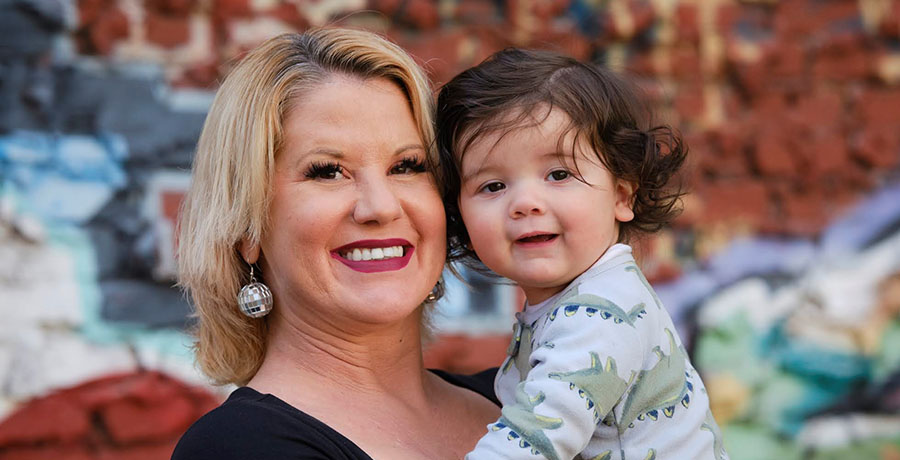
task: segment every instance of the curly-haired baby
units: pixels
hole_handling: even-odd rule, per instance
[[[554,53],[508,49],[457,76],[442,88],[438,101],[437,128],[452,258],[481,264],[523,288],[527,302],[516,323],[514,337],[494,384],[503,407],[501,416],[466,459],[544,458],[549,459],[727,459],[702,380],[691,364],[669,316],[635,262],[626,240],[636,232],[653,232],[676,216],[681,190],[668,184],[685,159],[686,150],[678,134],[666,126],[652,126],[647,108],[630,85],[610,71]]]

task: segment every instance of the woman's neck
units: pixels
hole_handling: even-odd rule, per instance
[[[294,391],[301,391],[311,397],[311,392],[329,398],[337,394],[353,394],[358,398],[372,397],[381,398],[394,394],[399,395],[406,401],[427,401],[422,356],[420,312],[398,324],[382,325],[358,325],[354,328],[336,328],[331,324],[319,322],[315,324],[294,317],[291,321],[274,321],[270,326],[265,359],[257,374],[248,384],[259,391],[290,399]]]

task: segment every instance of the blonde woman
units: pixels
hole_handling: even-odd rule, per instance
[[[178,443],[172,459],[459,459],[474,446],[487,424],[499,416],[491,385],[493,375],[466,377],[428,371],[422,366],[423,309],[440,294],[439,279],[446,255],[445,217],[432,167],[434,161],[431,93],[424,75],[410,57],[395,45],[369,32],[339,29],[320,29],[273,38],[248,54],[225,79],[210,110],[194,160],[192,185],[182,212],[179,254],[179,280],[192,297],[198,319],[196,353],[199,366],[213,381],[239,385],[227,401],[194,424]]]

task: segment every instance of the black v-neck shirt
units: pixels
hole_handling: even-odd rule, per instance
[[[234,391],[223,404],[209,412],[192,425],[179,441],[172,456],[172,460],[277,460],[300,459],[335,460],[372,460],[370,456],[351,441],[324,423],[270,394],[262,394],[251,388],[241,387]],[[476,392],[499,406],[493,387],[493,382],[497,369],[493,368],[474,375],[464,375],[452,374],[437,370],[431,371],[449,383]]]

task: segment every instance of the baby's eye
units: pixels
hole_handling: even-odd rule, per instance
[[[403,159],[392,167],[390,171],[393,174],[412,174],[426,172],[425,162],[419,158],[409,157]]]
[[[312,163],[305,173],[305,176],[310,179],[315,179],[334,180],[343,177],[343,167],[334,162],[316,163]]]
[[[566,170],[560,169],[552,171],[548,176],[548,179],[552,181],[562,181],[567,179],[571,177],[571,173]]]
[[[491,182],[484,185],[481,189],[482,192],[495,193],[500,191],[506,188],[505,184],[501,182]]]

